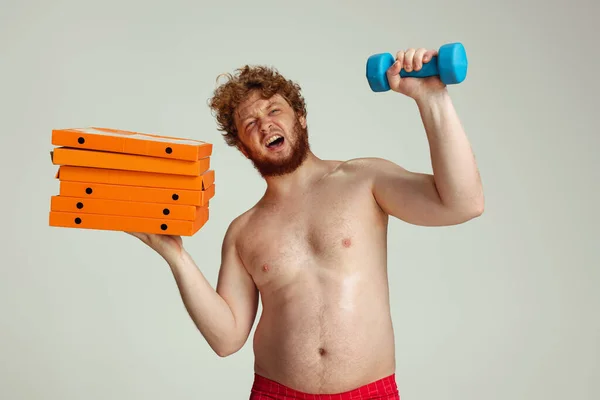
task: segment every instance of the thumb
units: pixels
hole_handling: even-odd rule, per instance
[[[139,239],[142,239],[143,234],[136,232],[127,231],[123,232],[131,236],[135,237]]]
[[[400,74],[400,72],[402,68],[402,61],[398,59],[397,58],[393,65],[386,71],[386,74],[387,78],[390,88],[397,88],[400,84],[401,79]]]

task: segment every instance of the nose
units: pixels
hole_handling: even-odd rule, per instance
[[[272,125],[271,121],[265,119],[260,121],[260,132],[263,133],[267,133],[269,132]]]

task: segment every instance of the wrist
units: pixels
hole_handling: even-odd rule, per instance
[[[444,89],[422,95],[415,98],[415,102],[419,110],[423,117],[430,116],[428,117],[439,116],[448,110],[452,108],[452,101],[447,90]]]
[[[190,256],[183,247],[181,248],[163,255],[163,257],[173,272],[177,271],[183,267],[188,263],[192,261]]]
[[[450,100],[450,94],[445,86],[441,88],[432,89],[428,89],[416,94],[413,98],[419,107],[440,104],[444,104]]]

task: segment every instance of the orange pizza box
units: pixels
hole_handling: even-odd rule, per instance
[[[208,157],[212,154],[212,144],[197,140],[153,134],[108,128],[87,127],[83,128],[56,129],[52,130],[52,145],[79,149],[96,150],[127,154],[132,154],[181,160],[194,161]]]
[[[210,165],[212,145],[204,142],[172,137],[102,128],[53,129],[52,144],[58,146],[50,152],[52,164],[59,166],[55,178],[59,180],[59,193],[51,197],[49,226],[75,228],[156,233],[190,236],[197,232],[207,221],[209,202],[215,195],[215,174]]]
[[[79,197],[55,196],[51,196],[51,211],[68,212],[72,212],[84,214],[95,214],[114,215],[155,218],[167,218],[175,220],[181,220],[194,221],[197,217],[199,207],[191,205],[171,204],[129,201]]]
[[[206,205],[210,199],[214,197],[215,193],[215,183],[202,190],[193,190],[149,187],[120,185],[88,182],[60,181],[59,185],[59,196],[70,197],[75,197],[89,199],[97,199],[116,200],[136,202],[189,205],[201,207]]]
[[[192,221],[182,220],[177,220],[166,218],[156,218],[116,215],[104,214],[97,214],[61,211],[50,211],[49,216],[49,226],[56,227],[87,229],[162,234],[184,236],[192,236],[196,233],[205,225],[209,218],[209,210],[207,206],[198,208],[196,219]]]
[[[176,189],[203,190],[212,185],[215,180],[215,174],[214,170],[208,170],[197,176],[192,176],[158,173],[135,171],[106,169],[105,168],[80,167],[68,165],[62,165],[59,168],[55,177],[61,181],[99,183],[116,185],[150,187]]]
[[[75,149],[66,147],[57,147],[51,153],[51,160],[54,165],[63,165],[133,171],[160,173],[190,176],[197,176],[205,172],[210,169],[210,157],[202,158],[194,161],[171,159],[138,155],[109,152],[104,151]]]

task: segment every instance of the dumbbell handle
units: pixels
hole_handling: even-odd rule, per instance
[[[438,61],[438,56],[433,56],[427,63],[423,63],[421,69],[418,71],[414,71],[408,72],[401,68],[400,75],[401,78],[407,77],[420,78],[425,78],[433,76],[439,76]]]

